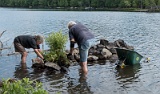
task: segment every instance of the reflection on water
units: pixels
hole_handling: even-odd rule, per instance
[[[21,79],[27,77],[29,77],[29,74],[28,69],[26,63],[21,63],[18,65],[16,65],[14,75],[15,78]]]
[[[139,72],[141,68],[140,64],[135,64],[137,65],[129,66],[125,66],[124,68],[118,67],[114,68],[116,69],[116,74],[117,80],[121,81],[118,83],[124,85],[127,83],[127,84],[130,83],[135,82],[138,77],[139,79],[138,72]]]
[[[89,89],[92,87],[88,86],[87,79],[87,77],[82,74],[81,70],[79,70],[79,78],[77,83],[75,83],[72,81],[71,80],[68,84],[68,93],[71,94],[93,94],[93,92]]]
[[[137,65],[129,66],[125,66],[124,68],[116,67],[117,73],[117,75],[115,76],[120,77],[117,79],[123,79],[133,77],[135,77],[135,73],[136,75],[138,71],[139,72],[140,67],[141,68],[140,64],[135,64]]]

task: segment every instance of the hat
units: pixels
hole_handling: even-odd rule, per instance
[[[77,23],[73,21],[69,21],[68,24],[68,28],[69,28],[76,24]]]

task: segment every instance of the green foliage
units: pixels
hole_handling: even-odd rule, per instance
[[[62,31],[58,31],[60,32],[53,32],[50,34],[49,35],[46,39],[46,42],[51,49],[52,50],[65,50],[65,45],[67,41],[67,36],[62,34]]]
[[[0,94],[48,94],[48,92],[42,88],[42,83],[35,81],[30,81],[29,78],[24,78],[21,80],[10,81],[10,79],[6,80],[3,80],[3,85],[1,89],[0,87]]]
[[[59,63],[63,63],[62,62],[66,64],[68,64],[68,61],[65,50],[65,45],[67,41],[68,38],[67,35],[62,34],[62,31],[58,31],[60,32],[53,32],[50,34],[49,35],[46,39],[46,44],[49,46],[50,50],[46,52],[43,53],[44,55],[45,60],[48,61],[52,62],[57,63],[60,65],[62,65]]]
[[[121,1],[119,7],[120,5],[123,9],[124,5],[126,7],[130,7],[131,5],[130,1],[126,0],[123,0]]]
[[[51,8],[62,7],[66,9],[66,7],[76,7],[80,8],[84,7],[83,8],[87,7],[100,8],[145,8],[153,6],[159,6],[160,4],[160,0],[0,0],[0,7],[26,7],[30,8],[28,7],[35,8]]]

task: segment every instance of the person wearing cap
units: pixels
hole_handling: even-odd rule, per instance
[[[88,51],[92,44],[92,40],[94,37],[94,36],[88,28],[84,25],[80,23],[77,23],[73,21],[70,21],[68,24],[69,33],[70,45],[70,51],[69,55],[73,55],[74,45],[76,42],[78,45],[80,57],[80,63],[79,63],[81,67],[84,74],[85,76],[88,72],[87,64],[88,52]]]
[[[27,53],[25,49],[26,48],[33,48],[35,53],[36,53],[39,58],[44,59],[43,55],[41,54],[40,45],[41,44],[42,44],[44,39],[43,38],[41,35],[32,36],[30,35],[22,35],[15,37],[14,42],[14,44],[15,52],[19,52],[21,55],[21,61],[22,63],[26,63]]]

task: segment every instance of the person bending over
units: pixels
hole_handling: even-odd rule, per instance
[[[74,45],[76,42],[78,45],[80,57],[80,65],[85,76],[86,74],[87,76],[88,70],[87,65],[88,51],[91,46],[92,41],[91,41],[94,37],[94,36],[86,26],[80,23],[77,23],[73,21],[70,21],[68,24],[69,33],[70,45],[70,53],[68,54],[73,55]]]
[[[25,49],[26,48],[33,48],[34,52],[38,55],[36,56],[40,57],[41,59],[45,59],[44,58],[42,54],[41,55],[40,44],[42,44],[44,39],[43,38],[41,35],[31,36],[33,35],[22,35],[15,37],[14,42],[14,44],[15,52],[19,52],[21,55],[21,61],[22,63],[26,63],[27,53]]]

